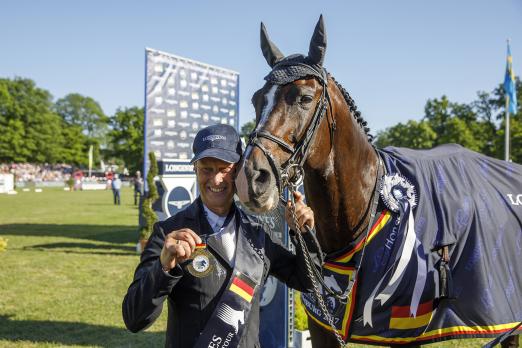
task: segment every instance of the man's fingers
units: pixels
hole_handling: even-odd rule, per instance
[[[163,266],[170,265],[170,268],[174,267],[177,263],[185,261],[191,256],[197,244],[202,242],[200,237],[193,231],[187,228],[181,228],[183,229],[172,231],[166,236],[163,248],[160,256],[160,260]]]
[[[295,207],[292,208],[290,200],[287,203],[285,211],[285,217],[287,221],[291,228],[295,230],[297,229],[305,231],[304,226],[307,225],[311,228],[315,227],[314,226],[314,215],[312,209],[304,203],[304,195],[298,191],[293,191]],[[295,215],[297,219],[298,226],[294,226],[295,224],[294,218],[292,213],[292,209],[295,209]]]
[[[198,234],[191,230],[192,229],[187,229],[186,232],[191,237],[192,241],[196,244],[202,243],[202,241]]]
[[[299,220],[299,223],[301,227],[304,227],[306,225],[307,225],[311,228],[313,228],[313,218],[308,214],[304,215],[302,215]],[[304,228],[303,229],[304,231]]]
[[[191,250],[191,245],[187,242],[185,240],[179,239],[181,237],[178,235],[169,235],[169,238],[166,239],[164,247],[167,251],[169,255],[169,258],[179,259],[187,257],[187,250]]]
[[[168,254],[166,254],[166,255],[169,260],[176,259],[176,260],[185,256],[185,251],[181,244],[177,244],[176,241],[172,241],[168,244],[165,244],[165,247]]]
[[[294,194],[294,198],[296,202],[299,202],[303,200],[303,196],[301,192],[299,191],[294,191],[293,194]]]
[[[174,250],[174,256],[177,261],[178,262],[182,262],[191,257],[192,251],[190,246],[187,242],[183,241],[179,241],[179,243],[173,245]]]
[[[195,249],[196,245],[202,242],[201,238],[193,231],[190,229],[186,228],[171,232],[168,236],[169,239],[173,239],[177,241],[183,241],[187,243],[188,243],[189,247],[193,250]]]
[[[190,249],[191,251],[195,250],[196,245],[197,243],[196,239],[193,235],[189,234],[185,234],[181,236],[179,240],[181,245],[187,245]]]
[[[314,216],[313,212],[310,207],[304,205],[299,208],[299,209],[296,213],[296,215],[298,219],[299,226],[305,231],[304,226],[307,225],[311,228],[315,227],[314,226]]]

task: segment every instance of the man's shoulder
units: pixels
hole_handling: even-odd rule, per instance
[[[162,228],[171,228],[178,225],[183,222],[188,220],[192,220],[196,217],[198,209],[197,208],[198,203],[196,199],[192,203],[168,218],[162,221],[158,222]]]

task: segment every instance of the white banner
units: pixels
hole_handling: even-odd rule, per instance
[[[0,174],[0,193],[8,193],[14,191],[14,175],[12,174]]]

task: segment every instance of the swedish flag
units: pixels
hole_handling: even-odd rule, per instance
[[[505,76],[504,85],[504,89],[506,96],[508,99],[508,109],[511,114],[516,114],[517,110],[517,103],[516,90],[515,75],[512,66],[512,59],[509,42],[508,41],[507,52],[507,60]]]

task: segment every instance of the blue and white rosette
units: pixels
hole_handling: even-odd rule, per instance
[[[388,209],[396,213],[400,213],[397,221],[398,231],[404,231],[404,238],[403,238],[397,254],[400,258],[395,261],[396,267],[392,267],[388,269],[383,277],[379,282],[370,296],[365,303],[363,311],[363,323],[373,328],[372,317],[372,307],[374,300],[379,300],[381,305],[387,302],[394,293],[401,282],[414,250],[416,250],[417,266],[417,274],[410,307],[410,314],[415,317],[426,280],[427,274],[427,268],[425,258],[422,251],[421,244],[415,233],[415,227],[414,218],[412,210],[417,204],[417,199],[415,187],[409,180],[399,174],[396,173],[392,175],[386,175],[383,180],[380,192],[381,198]],[[384,280],[393,269],[393,273],[384,289],[378,294],[377,294]]]

